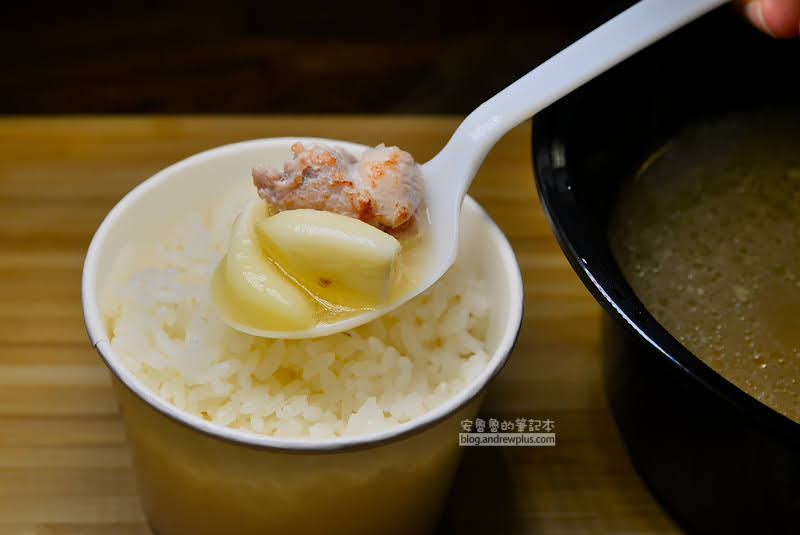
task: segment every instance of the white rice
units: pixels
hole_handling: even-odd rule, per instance
[[[113,350],[130,370],[158,395],[178,408],[223,426],[274,436],[323,438],[372,432],[417,418],[459,392],[485,369],[489,359],[485,343],[489,307],[488,286],[474,267],[457,263],[432,289],[384,317],[351,331],[315,339],[291,341],[271,340],[240,333],[224,324],[210,303],[208,284],[213,269],[224,252],[237,205],[221,207],[206,217],[198,213],[191,214],[156,243],[131,245],[120,255],[103,306]]]

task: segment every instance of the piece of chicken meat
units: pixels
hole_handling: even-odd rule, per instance
[[[387,147],[381,144],[364,152],[360,160],[344,149],[315,143],[308,148],[297,142],[291,146],[293,157],[285,162],[283,172],[266,165],[256,166],[252,171],[253,180],[260,196],[279,210],[306,208],[329,211],[356,218],[374,226],[389,230],[408,226],[412,224],[423,199],[423,183],[420,168],[411,155],[395,146]]]

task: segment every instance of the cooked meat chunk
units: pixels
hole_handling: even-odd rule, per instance
[[[389,229],[395,229],[406,225],[413,220],[423,198],[423,184],[420,169],[410,154],[395,147],[386,147],[382,144],[365,151],[360,161],[344,149],[315,144],[306,149],[300,142],[292,145],[293,157],[284,164],[283,172],[264,165],[253,168],[252,175],[259,195],[279,210],[306,208],[329,211],[360,219],[374,226]]]

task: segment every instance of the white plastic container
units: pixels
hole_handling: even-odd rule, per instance
[[[173,407],[153,393],[125,367],[111,349],[99,303],[116,257],[125,243],[142,241],[175,223],[181,214],[211,205],[232,192],[251,189],[250,168],[266,161],[278,167],[289,157],[293,142],[324,142],[342,145],[358,155],[365,147],[344,142],[304,138],[272,138],[232,144],[203,152],[170,166],[136,187],[111,210],[94,236],[85,259],[82,284],[83,314],[91,341],[112,372],[129,440],[132,444],[143,507],[154,532],[160,535],[249,534],[400,534],[430,532],[435,525],[461,455],[457,442],[461,419],[474,418],[488,382],[500,371],[513,346],[521,324],[523,297],[521,275],[513,251],[499,228],[471,198],[466,198],[463,211],[459,257],[478,264],[490,283],[493,302],[487,341],[492,359],[483,374],[455,397],[420,418],[377,433],[323,440],[274,438],[222,427]]]

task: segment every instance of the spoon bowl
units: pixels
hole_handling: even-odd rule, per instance
[[[438,207],[442,201],[450,198],[446,190],[429,187],[426,180],[425,198],[424,205],[426,209],[422,217],[428,217],[429,223],[424,227],[441,229],[439,232],[431,232],[425,245],[426,261],[426,268],[419,281],[398,297],[379,307],[333,322],[321,322],[307,329],[293,330],[271,330],[259,328],[242,321],[229,311],[224,298],[212,290],[211,295],[218,313],[229,326],[242,332],[260,337],[282,339],[304,339],[325,336],[352,329],[374,320],[395,309],[422,293],[439,279],[454,262],[457,250],[458,229],[454,226],[459,225],[463,199],[463,195],[452,205],[453,211],[447,210],[432,211],[426,208],[436,202]],[[294,137],[292,138],[277,138],[276,142],[283,141],[280,154],[287,157],[291,154],[290,147],[295,141],[307,145],[318,144],[341,147],[358,156],[370,147],[346,141],[311,137]],[[255,194],[248,182],[249,190],[241,194],[243,204],[246,198],[256,199]],[[430,162],[422,166],[423,174],[431,172]],[[220,269],[220,263],[225,261],[224,256],[214,268],[215,273]],[[274,159],[268,163],[277,167],[282,163]],[[450,239],[456,239],[455,243],[450,243]]]
[[[726,2],[726,0],[642,0],[563,50],[482,104],[465,118],[445,146],[434,158],[422,165],[426,205],[430,221],[429,230],[430,257],[427,273],[403,296],[375,309],[331,323],[321,323],[309,329],[290,331],[267,331],[250,327],[223,315],[230,326],[247,333],[270,338],[311,338],[348,330],[380,317],[418,295],[436,282],[455,261],[461,208],[467,190],[487,153],[505,133],[573,90],[666,35]],[[352,148],[352,144],[327,140],[328,144]]]

